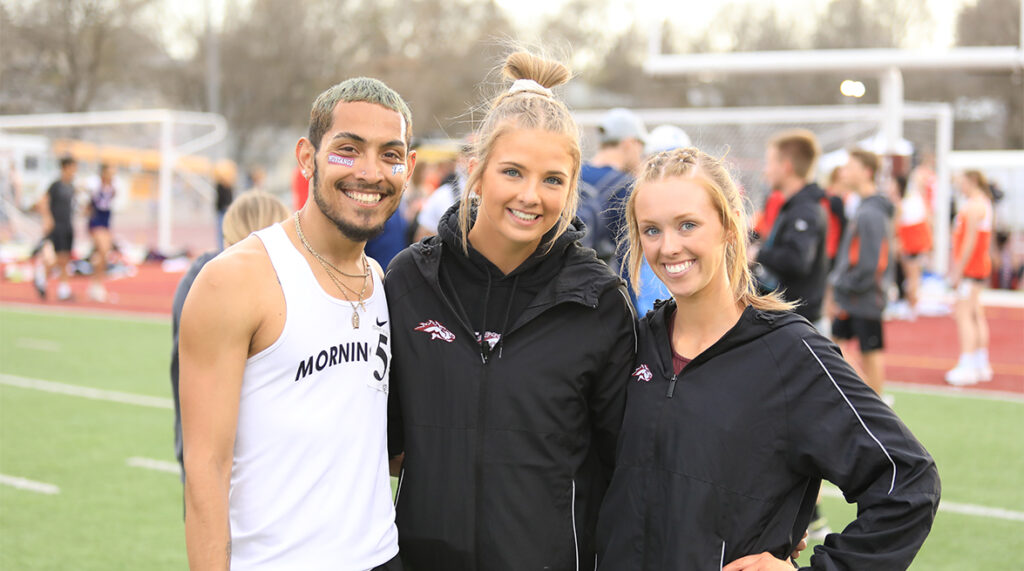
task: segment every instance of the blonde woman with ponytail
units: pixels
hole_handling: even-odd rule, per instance
[[[822,478],[835,483],[858,508],[858,517],[842,533],[830,535],[809,560],[812,569],[906,569],[929,532],[939,499],[939,482],[934,461],[889,407],[854,373],[835,346],[775,294],[759,295],[746,265],[747,222],[741,197],[722,162],[693,147],[656,154],[645,163],[626,204],[627,267],[635,285],[644,258],[673,296],[640,321],[637,358],[627,390],[627,407],[621,433],[616,469],[602,508],[598,528],[599,568],[606,571],[722,569],[726,571],[794,569],[788,558],[806,531]]]
[[[439,225],[439,234],[411,246],[393,260],[384,283],[390,308],[394,352],[389,399],[389,447],[394,457],[403,456],[396,506],[401,558],[407,570],[500,571],[594,569],[596,516],[611,473],[624,404],[625,386],[635,353],[635,319],[621,280],[578,241],[585,229],[575,216],[581,158],[578,128],[567,108],[551,90],[571,79],[566,66],[519,51],[508,56],[503,69],[507,84],[493,101],[477,130],[465,197],[445,214]]]

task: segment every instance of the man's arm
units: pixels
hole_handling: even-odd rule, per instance
[[[185,470],[185,530],[189,563],[192,570],[227,570],[230,566],[230,539],[228,497],[242,378],[253,335],[260,321],[251,286],[253,253],[244,250],[220,256],[209,263],[200,273],[186,299],[181,318],[179,346],[180,366],[180,389]]]
[[[44,192],[35,205],[35,208],[41,218],[41,222],[43,234],[47,235],[53,230],[54,222],[50,206],[50,198],[54,184],[45,193]]]

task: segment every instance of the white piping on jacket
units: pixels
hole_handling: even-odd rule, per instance
[[[806,341],[802,341],[822,369],[853,412],[863,428],[879,447],[892,465],[892,475],[891,484],[887,495],[891,495],[894,489],[897,469],[896,464],[889,453],[878,439],[867,426],[863,419],[847,397],[821,360]]]
[[[396,508],[400,497],[402,486],[404,480],[405,468],[403,467],[400,472],[399,480],[398,483],[394,503],[394,505]]]
[[[575,518],[575,481],[573,478],[571,491],[572,495],[571,500],[571,509],[572,525],[574,541],[574,550],[576,571],[579,571],[579,559],[578,542]]]

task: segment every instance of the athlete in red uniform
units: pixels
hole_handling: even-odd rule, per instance
[[[988,357],[989,332],[980,300],[980,292],[991,271],[991,236],[993,224],[993,210],[989,186],[983,174],[972,170],[964,173],[960,179],[960,190],[967,199],[955,218],[953,237],[953,259],[949,281],[957,293],[957,297],[954,316],[957,324],[961,353],[956,367],[946,373],[945,379],[948,383],[961,386],[991,380],[992,372]]]

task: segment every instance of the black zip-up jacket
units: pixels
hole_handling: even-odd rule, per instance
[[[462,251],[455,206],[441,220],[440,233],[404,250],[390,264],[385,283],[392,323],[393,357],[389,402],[389,448],[392,454],[405,453],[396,502],[401,557],[407,571],[564,571],[595,568],[595,533],[598,509],[610,478],[624,406],[626,380],[635,355],[636,321],[620,281],[594,253],[576,242],[582,233],[574,227],[557,239],[549,252],[544,242],[533,256],[506,276],[473,249],[468,257]]]
[[[786,300],[800,302],[795,312],[812,322],[820,319],[829,266],[826,248],[828,217],[821,203],[826,193],[814,182],[808,184],[790,198],[782,207],[771,232],[758,254],[757,261],[776,278]]]
[[[741,557],[768,551],[781,559],[789,556],[807,528],[822,478],[837,484],[848,501],[858,503],[857,518],[840,533],[830,534],[811,556],[809,570],[882,570],[907,569],[929,532],[939,503],[940,484],[934,460],[900,420],[851,369],[837,348],[804,319],[789,312],[763,312],[748,306],[735,326],[674,376],[666,320],[673,316],[676,304],[669,300],[641,319],[637,364],[627,390],[627,409],[621,434],[615,473],[599,517],[600,570],[614,571],[716,570]]]

